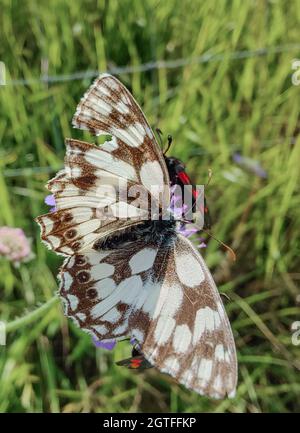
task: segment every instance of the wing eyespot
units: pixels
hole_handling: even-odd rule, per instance
[[[90,276],[91,277],[89,272],[85,271],[81,271],[79,272],[78,272],[76,276],[77,280],[81,283],[86,283],[90,280]]]
[[[80,243],[79,241],[75,241],[77,242],[73,242],[71,245],[71,248],[75,251],[79,249],[81,244]]]
[[[79,255],[75,257],[75,261],[76,265],[81,266],[85,266],[83,265],[87,264],[87,260],[83,255]]]
[[[87,290],[86,295],[88,299],[92,299],[91,300],[96,298],[98,293],[97,294],[97,290],[95,288],[91,288]]]
[[[70,213],[66,213],[66,214],[62,216],[61,221],[63,223],[68,223],[72,221],[73,219],[73,215]]]
[[[77,231],[75,229],[72,229],[68,230],[65,234],[65,238],[70,239],[74,238],[77,234]]]

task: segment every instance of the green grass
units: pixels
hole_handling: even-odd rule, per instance
[[[195,57],[210,53],[224,55],[209,62],[187,64],[182,67],[120,74],[119,78],[132,90],[151,123],[174,137],[173,153],[186,161],[189,172],[198,183],[206,183],[208,168],[213,170],[213,178],[207,192],[215,235],[236,250],[237,262],[233,262],[214,240],[203,254],[221,290],[232,298],[226,305],[233,329],[239,358],[239,384],[236,399],[217,401],[204,398],[175,384],[170,378],[153,370],[140,375],[118,367],[113,363],[129,354],[129,348],[125,342],[119,344],[113,353],[95,349],[89,337],[64,318],[60,304],[50,301],[57,289],[56,273],[62,259],[45,249],[40,240],[34,217],[46,211],[44,185],[51,174],[37,172],[36,167],[48,167],[55,172],[62,164],[64,153],[64,137],[83,137],[78,131],[72,130],[70,121],[79,98],[90,83],[88,79],[48,84],[0,87],[0,225],[21,226],[31,238],[35,259],[15,270],[8,262],[0,259],[0,318],[8,323],[7,347],[0,347],[0,412],[157,411],[168,412],[300,412],[299,347],[292,344],[290,327],[300,316],[296,301],[300,286],[295,273],[299,273],[300,255],[299,229],[300,207],[299,183],[300,143],[298,136],[300,87],[291,84],[291,61],[300,56],[300,48],[287,47],[281,52],[254,54],[242,59],[232,59],[230,53],[299,43],[300,1],[194,1],[88,1],[54,0],[50,2],[0,0],[0,58],[6,65],[7,79],[40,77],[42,61],[49,64],[48,75],[54,75],[126,65],[135,66],[154,60]],[[236,151],[259,162],[269,175],[263,180],[233,162],[232,155]],[[28,314],[49,300],[50,306],[43,306],[30,320],[18,321],[18,317]],[[10,170],[27,168],[21,175]]]

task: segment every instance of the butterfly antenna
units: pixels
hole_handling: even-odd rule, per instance
[[[228,245],[221,241],[217,238],[210,232],[206,230],[202,229],[202,231],[209,235],[209,236],[220,244],[227,249],[231,256],[233,261],[236,261],[236,255],[232,248],[231,249]]]
[[[202,228],[199,228],[199,231],[201,231],[205,232],[209,236],[220,244],[225,248],[227,249],[231,256],[233,261],[236,261],[236,255],[232,248],[231,249],[228,245],[221,241],[217,238],[210,232]],[[194,222],[185,219],[182,219],[178,220],[178,221],[185,224],[190,224]]]
[[[162,153],[165,155],[167,153],[170,148],[173,141],[173,137],[170,135],[168,135],[168,142],[166,150]]]
[[[162,132],[159,128],[156,128],[156,132],[158,136],[161,148],[163,149],[164,145],[163,144],[162,137],[163,133]]]

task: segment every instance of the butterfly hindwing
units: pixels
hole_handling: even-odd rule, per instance
[[[180,383],[200,393],[217,398],[234,395],[237,378],[237,366],[235,346],[229,322],[222,302],[213,280],[202,258],[189,241],[179,234],[175,244],[169,252],[167,259],[168,264],[162,282],[159,298],[152,316],[146,339],[142,343],[133,332],[133,336],[141,343],[141,350],[146,359],[161,371],[170,374]]]
[[[175,243],[159,248],[142,242],[129,244],[115,251],[101,252],[93,251],[83,256],[76,256],[67,260],[61,274],[61,296],[65,299],[67,315],[73,318],[85,330],[99,340],[121,339],[129,336],[136,339],[146,360],[161,371],[170,374],[179,382],[201,394],[205,394],[218,398],[233,394],[236,386],[236,357],[234,343],[229,323],[220,297],[210,274],[202,258],[189,241],[178,234]]]
[[[61,283],[60,288],[60,294],[64,301],[66,315],[70,317],[82,328],[98,340],[110,340],[114,338],[119,339],[130,335],[133,331],[142,339],[146,334],[151,316],[151,312],[156,304],[159,292],[159,286],[154,280],[154,269],[158,269],[165,253],[164,251],[160,251],[156,245],[146,244],[141,241],[129,243],[122,248],[114,250],[98,251],[93,250],[67,258],[60,272]],[[132,322],[137,325],[131,330]]]

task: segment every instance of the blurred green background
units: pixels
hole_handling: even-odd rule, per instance
[[[49,2],[0,0],[0,60],[5,62],[7,85],[0,87],[0,226],[21,227],[31,239],[35,258],[17,269],[0,257],[0,319],[8,323],[7,346],[0,346],[0,412],[152,411],[167,412],[300,412],[299,347],[292,343],[292,324],[300,319],[299,302],[299,225],[300,209],[299,186],[300,147],[299,132],[299,104],[300,88],[292,84],[292,60],[300,57],[300,2],[296,0],[268,1],[217,0],[206,2],[200,0],[90,1],[53,0]],[[114,362],[130,354],[128,342],[121,342],[112,353],[94,347],[89,337],[64,318],[60,305],[51,300],[57,289],[56,273],[63,259],[48,251],[41,243],[34,217],[47,211],[44,184],[62,165],[64,154],[64,137],[80,137],[92,141],[90,137],[72,129],[71,121],[76,105],[92,78],[65,77],[79,71],[103,71],[121,67],[117,75],[131,90],[144,109],[151,125],[174,137],[173,153],[187,163],[188,170],[197,183],[206,183],[209,167],[214,171],[207,193],[215,236],[230,245],[238,255],[235,263],[214,240],[203,253],[220,290],[231,297],[226,306],[233,328],[239,359],[239,384],[236,399],[215,401],[200,396],[174,383],[169,377],[152,370],[142,374],[117,367]],[[64,80],[39,81],[40,76],[63,76]],[[163,59],[171,63],[140,66]]]

